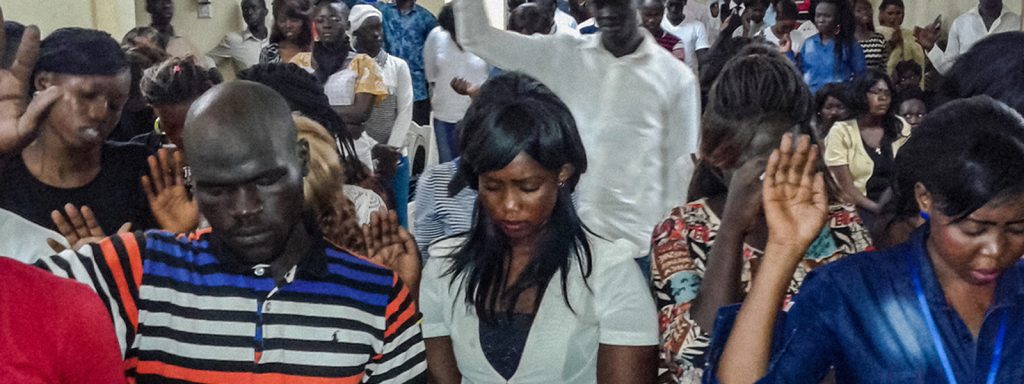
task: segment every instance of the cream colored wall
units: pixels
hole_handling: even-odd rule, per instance
[[[89,0],[7,0],[0,3],[3,9],[4,15],[7,20],[17,21],[24,24],[36,24],[44,35],[62,27],[79,27],[92,28],[96,25],[93,13],[93,2]]]

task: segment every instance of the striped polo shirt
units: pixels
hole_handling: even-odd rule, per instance
[[[296,266],[291,269],[280,284],[275,283],[268,266],[243,266],[209,230],[186,236],[157,231],[111,237],[75,253],[70,251],[38,261],[35,265],[92,286],[111,312],[124,352],[127,376],[137,382],[275,383],[394,383],[425,382],[425,357],[419,322],[420,316],[406,286],[390,270],[322,241]]]

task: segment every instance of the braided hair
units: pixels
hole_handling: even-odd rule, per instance
[[[150,68],[145,71],[140,83],[140,88],[143,96],[150,105],[156,106],[183,103],[197,98],[215,85],[221,82],[219,77],[210,71],[196,65],[193,58],[189,56],[184,58],[172,58],[164,61],[158,65]]]
[[[295,116],[294,120],[298,131],[298,138],[306,140],[309,146],[309,172],[304,179],[304,201],[307,209],[312,211],[325,238],[341,247],[357,253],[366,253],[366,246],[358,221],[354,205],[346,196],[341,187],[345,182],[343,169],[335,148],[335,140],[322,125],[311,119],[301,116]]]
[[[332,109],[322,86],[313,75],[294,64],[271,63],[255,65],[239,73],[237,78],[261,83],[272,88],[284,97],[293,111],[297,111],[320,124],[335,138],[337,150],[344,169],[347,182],[351,184],[358,184],[370,177],[370,172],[358,158],[352,138],[339,115]]]

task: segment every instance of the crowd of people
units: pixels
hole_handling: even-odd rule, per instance
[[[31,20],[5,21],[0,41],[0,361],[0,381],[25,383],[320,383],[485,383],[1020,382],[1024,376],[1024,73],[1022,19],[999,0],[980,0],[943,30],[941,16],[928,25],[905,27],[903,0],[507,0],[503,28],[489,21],[483,0],[452,0],[435,14],[411,0],[240,0],[239,9],[246,26],[204,53],[173,28],[174,0],[145,0],[152,25],[135,27],[119,41],[104,31],[68,27],[42,36]],[[431,127],[440,162],[412,179],[407,136],[414,125]]]

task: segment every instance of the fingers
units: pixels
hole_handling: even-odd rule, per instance
[[[10,68],[11,73],[24,84],[27,90],[31,75],[35,66],[38,56],[40,33],[38,27],[31,25],[26,27],[23,33],[21,42],[18,48],[15,59]]]
[[[156,194],[152,187],[150,178],[144,174],[140,180],[141,185],[144,192],[146,196],[148,202],[152,205],[156,198]]]
[[[173,161],[170,165],[174,172],[174,179],[175,185],[179,185],[184,186],[185,184],[184,169],[183,165],[184,163],[183,158],[182,151],[178,150],[174,150],[172,158]]]
[[[120,234],[125,233],[127,233],[131,232],[132,224],[131,222],[126,222],[118,229],[116,233]]]
[[[163,185],[167,188],[174,186],[175,173],[173,164],[170,163],[170,157],[167,149],[163,149],[158,150],[158,154],[159,164],[163,181]]]
[[[791,156],[787,171],[787,184],[791,186],[799,186],[804,176],[804,170],[807,159],[809,145],[810,147],[809,137],[805,135],[801,135],[797,140],[797,145]]]
[[[68,243],[74,243],[79,237],[74,228],[61,212],[58,210],[51,211],[51,218],[60,234],[64,236],[68,241]]]
[[[77,207],[69,203],[64,206],[68,221],[79,238],[89,237],[90,235],[85,221]]]
[[[157,156],[152,156],[152,155],[147,158],[147,160],[149,167],[149,179],[152,184],[153,190],[157,195],[165,189],[163,170]],[[163,150],[161,149],[158,153]]]
[[[56,240],[51,238],[47,238],[47,243],[50,248],[56,253],[60,253],[67,249],[63,244]]]
[[[774,183],[776,187],[784,185],[787,181],[787,177],[790,165],[790,159],[792,155],[792,141],[793,139],[791,134],[787,133],[783,135],[778,151],[779,157],[777,170],[771,175],[775,178]]]
[[[83,206],[80,211],[88,232],[88,237],[105,237],[105,234],[102,229],[100,225],[99,225],[93,212],[88,206]]]
[[[56,86],[50,86],[34,96],[19,120],[18,125],[19,136],[23,139],[27,138],[41,126],[42,121],[52,107],[64,94],[63,88]]]
[[[771,190],[774,190],[776,183],[776,175],[778,172],[781,154],[778,149],[774,149],[768,159],[765,171],[765,176],[763,180],[763,187],[766,194]]]

